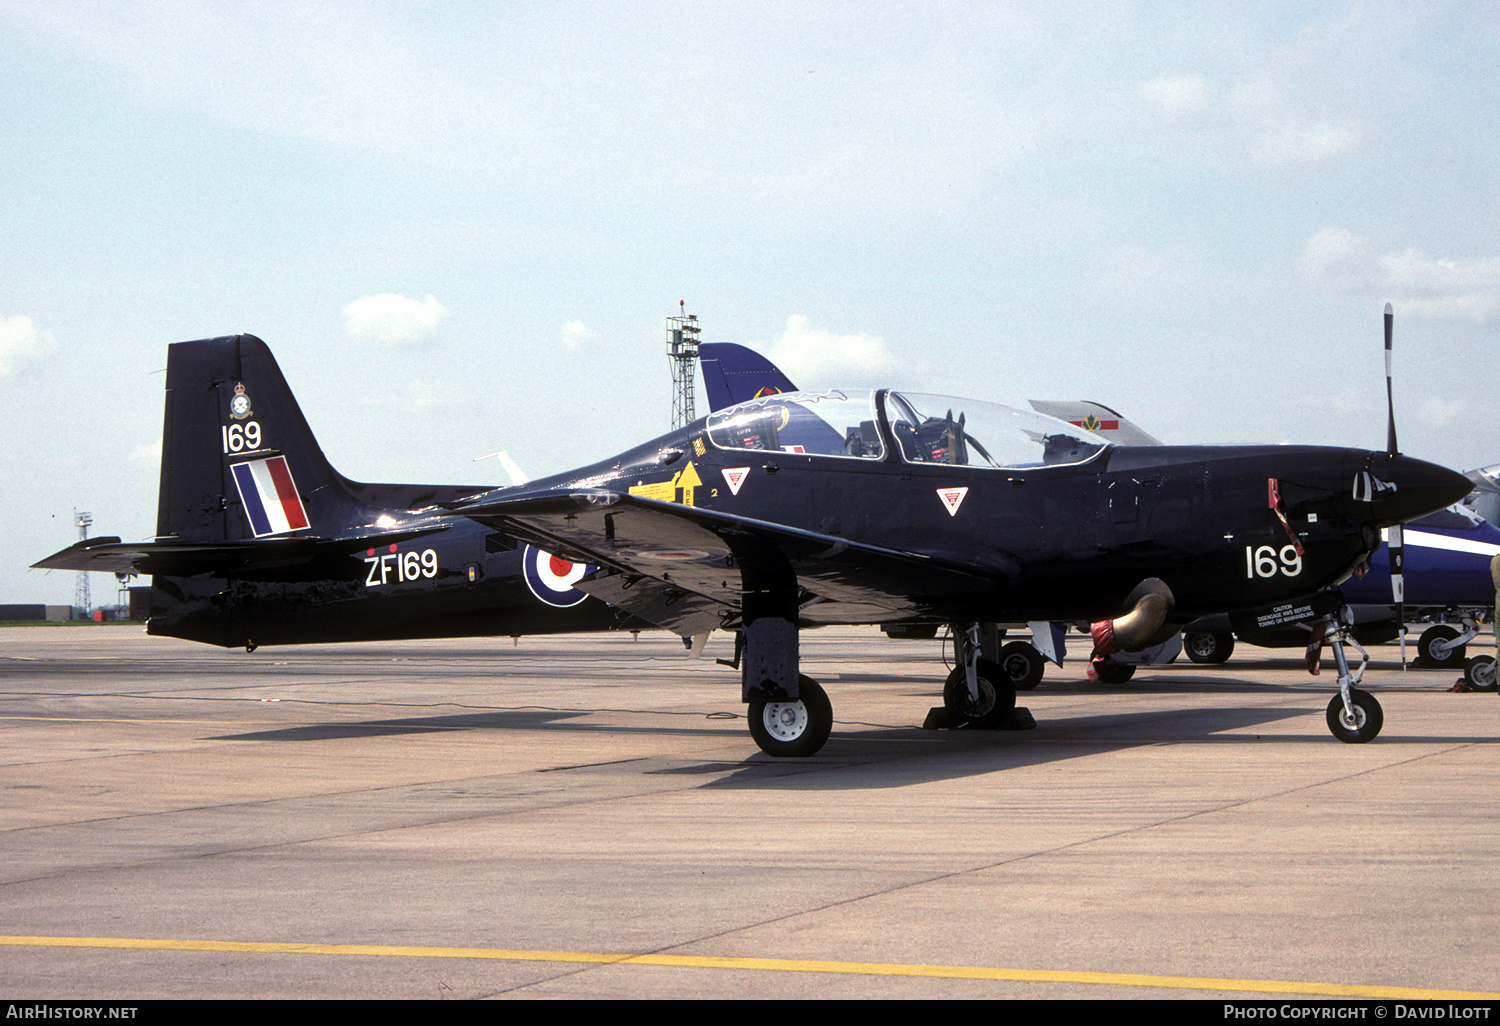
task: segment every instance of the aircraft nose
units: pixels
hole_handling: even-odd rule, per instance
[[[1371,452],[1362,471],[1357,473],[1353,486],[1353,498],[1369,502],[1371,509],[1369,520],[1381,528],[1408,522],[1461,501],[1473,487],[1472,482],[1461,474],[1432,463],[1405,456]]]

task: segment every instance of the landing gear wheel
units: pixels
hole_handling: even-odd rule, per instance
[[[979,701],[974,703],[970,699],[965,669],[961,664],[949,675],[944,688],[944,705],[955,722],[981,728],[997,728],[1011,718],[1015,708],[1015,689],[1009,685],[1009,679],[999,665],[991,661],[980,659],[976,665],[979,689]]]
[[[1096,680],[1104,684],[1122,684],[1128,682],[1132,677],[1136,668],[1134,664],[1118,662],[1106,657],[1092,663],[1090,667]]]
[[[1493,692],[1497,690],[1496,673],[1496,661],[1494,657],[1488,656],[1475,656],[1466,661],[1464,678],[1473,691]]]
[[[829,736],[833,722],[831,704],[825,692],[818,683],[805,676],[799,676],[800,699],[796,701],[751,702],[748,709],[749,728],[752,736],[763,752],[774,757],[804,757],[813,755],[821,749]]]
[[[1441,669],[1455,668],[1465,664],[1466,652],[1466,645],[1451,646],[1452,640],[1460,636],[1460,632],[1453,627],[1445,624],[1439,624],[1428,628],[1420,637],[1417,646],[1419,659],[1424,665]]]
[[[1041,682],[1045,668],[1045,662],[1039,651],[1030,643],[1018,641],[1008,643],[1002,647],[999,656],[999,665],[1004,677],[1008,678],[1015,689],[1022,692],[1032,690]]]
[[[1380,705],[1373,695],[1357,689],[1351,689],[1350,696],[1354,711],[1352,718],[1346,711],[1342,697],[1338,694],[1334,695],[1327,709],[1326,720],[1332,734],[1340,741],[1351,744],[1367,743],[1378,735],[1383,725],[1383,713]]]
[[[1230,633],[1191,632],[1184,635],[1183,646],[1191,662],[1201,664],[1221,664],[1229,658],[1234,648],[1235,640],[1234,635]]]

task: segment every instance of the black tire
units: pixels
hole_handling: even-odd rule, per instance
[[[1472,690],[1484,692],[1493,692],[1497,690],[1495,657],[1484,655],[1469,658],[1465,665],[1464,679]]]
[[[1001,648],[998,663],[1004,676],[1008,677],[1014,688],[1019,691],[1033,690],[1042,680],[1045,669],[1045,659],[1033,645],[1027,642],[1016,641],[1008,643]]]
[[[1357,689],[1351,689],[1350,696],[1355,712],[1353,720],[1347,715],[1342,698],[1338,693],[1334,695],[1327,709],[1326,720],[1332,734],[1340,741],[1351,744],[1367,743],[1378,735],[1383,725],[1383,712],[1380,705],[1373,695]]]
[[[830,735],[833,722],[831,704],[823,688],[811,678],[799,676],[800,699],[793,702],[750,702],[748,714],[750,733],[762,751],[774,757],[793,758],[811,756],[821,749]]]
[[[970,701],[965,668],[961,665],[951,672],[944,686],[944,705],[955,722],[981,728],[996,728],[1009,720],[1015,709],[1015,691],[1005,674],[995,662],[981,659],[976,665],[980,695],[978,704]]]
[[[1466,657],[1466,645],[1450,646],[1451,641],[1460,636],[1460,632],[1454,627],[1444,624],[1438,624],[1430,627],[1421,635],[1417,644],[1418,658],[1424,666],[1442,669],[1451,669],[1465,665]]]
[[[1133,664],[1118,662],[1106,657],[1091,664],[1096,680],[1101,683],[1114,685],[1127,683],[1133,676],[1137,667]]]
[[[1221,664],[1227,661],[1234,649],[1235,639],[1233,634],[1227,633],[1191,632],[1183,635],[1183,648],[1192,663],[1205,664]]]

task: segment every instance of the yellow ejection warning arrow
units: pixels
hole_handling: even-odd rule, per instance
[[[669,481],[633,486],[628,489],[630,494],[663,501],[676,502],[690,506],[695,506],[695,489],[703,483],[692,461]]]

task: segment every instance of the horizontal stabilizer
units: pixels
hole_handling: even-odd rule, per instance
[[[448,524],[430,524],[419,527],[337,539],[307,537],[208,542],[188,542],[165,539],[123,544],[119,537],[104,536],[82,540],[34,564],[33,568],[108,572],[118,574],[156,574],[179,577],[209,574],[222,575],[303,564],[322,557],[349,555],[373,546],[395,544],[447,530]]]

